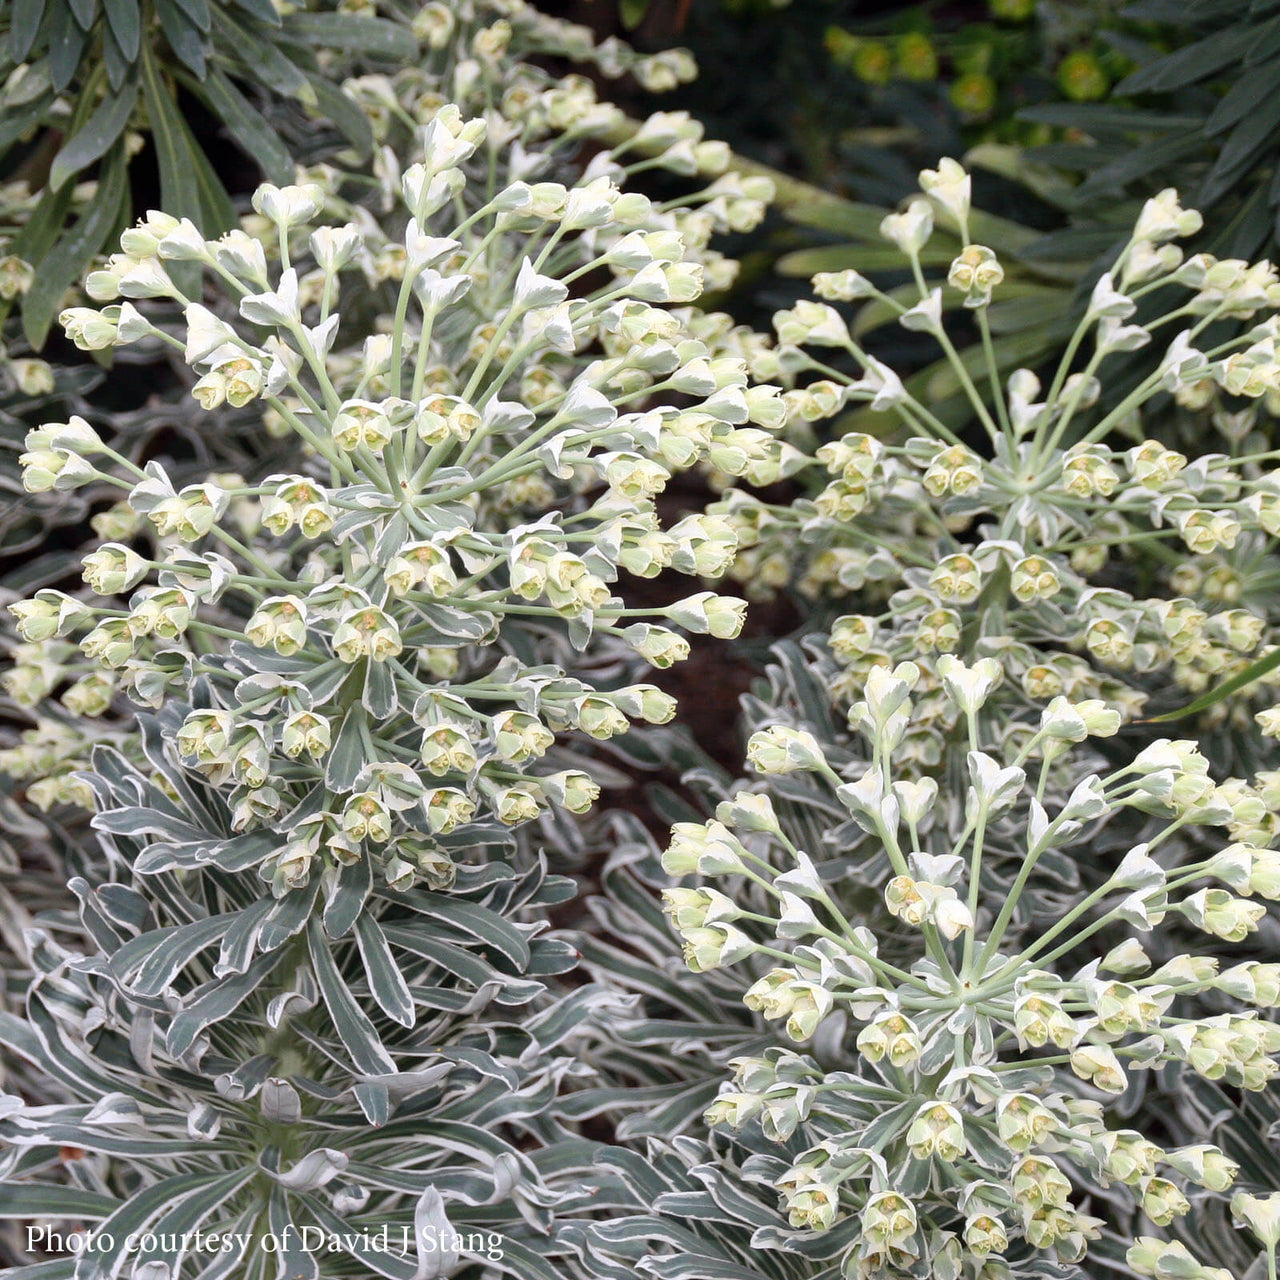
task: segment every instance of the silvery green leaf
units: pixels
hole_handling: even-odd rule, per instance
[[[584,381],[578,380],[570,387],[556,416],[557,420],[570,422],[580,427],[592,430],[609,425],[617,418],[617,411],[607,398]]]
[[[944,886],[953,885],[965,870],[966,864],[964,859],[957,855],[933,855],[920,852],[909,855],[909,861],[916,879]]]
[[[357,1068],[366,1074],[377,1075],[393,1071],[394,1063],[383,1046],[371,1021],[358,1005],[340,974],[318,920],[313,917],[308,924],[307,934],[313,971],[319,986],[320,993],[340,1040]]]
[[[272,1236],[277,1242],[277,1274],[280,1280],[316,1280],[320,1273],[316,1253],[307,1247],[307,1241],[295,1225],[283,1186],[288,1185],[281,1176],[278,1186],[272,1188],[268,1204],[268,1225]],[[310,1190],[315,1188],[309,1186],[295,1190]]]
[[[418,1256],[417,1266],[411,1280],[438,1280],[453,1273],[461,1262],[461,1253],[453,1242],[457,1234],[450,1225],[443,1199],[435,1188],[431,1187],[424,1192],[414,1209],[414,1236],[417,1244]]]
[[[1111,878],[1111,882],[1116,888],[1143,889],[1163,887],[1166,882],[1166,872],[1157,862],[1148,855],[1149,846],[1145,843],[1133,847],[1128,851]]]
[[[988,813],[997,813],[1013,804],[1025,783],[1025,771],[1016,767],[1003,768],[989,755],[980,751],[969,751],[967,759],[971,785],[971,804],[982,808]]]
[[[518,310],[547,307],[559,304],[568,297],[568,287],[559,280],[539,274],[527,256],[520,265],[514,289],[514,300]]]
[[[379,534],[374,551],[374,557],[377,562],[384,565],[397,555],[410,536],[409,527],[403,511],[396,511],[388,520]]]
[[[437,602],[421,602],[418,607],[423,619],[439,632],[440,640],[432,639],[427,643],[442,643],[447,645],[451,639],[469,643],[480,643],[493,625],[493,614],[468,612]]]
[[[402,975],[392,955],[385,936],[377,921],[365,912],[356,919],[356,937],[372,995],[387,1016],[406,1027],[413,1028],[415,1021],[413,999]]]
[[[317,996],[312,989],[315,985],[309,980],[298,980],[298,986],[305,989],[286,992],[272,998],[266,1009],[266,1019],[268,1026],[274,1030],[281,1026],[290,1018],[300,1017],[315,1006],[317,1002]]]
[[[236,913],[226,913],[180,926],[171,926],[152,931],[119,948],[110,956],[110,969],[122,982],[132,980],[131,985],[140,995],[156,995],[168,987],[177,975],[197,954],[222,938],[233,923],[241,917]]]
[[[505,433],[520,433],[532,427],[536,419],[534,413],[519,401],[505,401],[495,397],[485,403],[482,413],[482,418],[486,428]]]
[[[239,301],[239,311],[241,316],[252,323],[272,328],[279,326],[287,329],[300,324],[298,281],[296,270],[288,267],[281,275],[277,290],[244,297]]]
[[[234,1102],[244,1101],[256,1096],[267,1076],[274,1060],[268,1055],[260,1055],[246,1061],[230,1072],[225,1073],[215,1078],[214,1085],[218,1095]]]
[[[475,283],[470,275],[445,276],[431,267],[426,267],[413,280],[414,293],[425,308],[435,311],[451,306],[463,297]]]
[[[326,881],[326,899],[322,917],[325,931],[329,937],[336,939],[346,935],[364,908],[371,886],[371,868],[367,859],[362,859],[338,869],[336,875]]]
[[[206,1140],[216,1138],[221,1128],[222,1118],[217,1109],[206,1103],[202,1103],[192,1108],[187,1117],[187,1132],[193,1139]]]
[[[368,661],[366,665],[366,675],[361,704],[378,723],[389,719],[398,706],[398,693],[395,680],[395,661],[380,662]]]
[[[310,1152],[294,1163],[287,1171],[279,1172],[268,1171],[278,1185],[297,1191],[309,1191],[324,1186],[347,1168],[349,1157],[342,1151],[322,1147]]]
[[[1090,821],[1109,812],[1110,807],[1105,797],[1102,783],[1098,775],[1090,775],[1075,786],[1060,812],[1060,817],[1067,820],[1078,822]]]
[[[364,711],[360,705],[352,705],[347,711],[326,760],[325,784],[332,792],[347,792],[353,789],[355,780],[365,765]]]
[[[1135,891],[1130,894],[1112,909],[1112,914],[1118,919],[1143,932],[1149,932],[1153,927],[1152,913],[1154,909],[1159,914],[1163,914],[1163,895],[1148,888]]]
[[[574,649],[580,652],[585,651],[590,643],[594,628],[595,613],[586,609],[583,613],[566,621],[566,629],[569,640]]]
[[[225,933],[217,962],[214,967],[214,973],[217,977],[246,972],[258,947],[258,940],[263,924],[275,905],[270,898],[261,898],[240,912]]]
[[[303,888],[287,894],[275,901],[270,912],[264,920],[258,933],[258,948],[264,952],[274,951],[294,937],[305,927],[318,891],[318,881],[314,879]]]
[[[332,1202],[335,1212],[344,1216],[361,1211],[369,1201],[370,1193],[367,1188],[359,1185],[347,1183],[341,1183],[332,1190]]]
[[[82,1123],[132,1127],[144,1125],[144,1119],[136,1100],[119,1093],[112,1093],[103,1097],[93,1104],[83,1117]]]
[[[795,856],[796,866],[774,878],[774,885],[776,889],[794,894],[803,898],[821,898],[825,892],[821,878],[811,858],[801,850]]]
[[[203,603],[216,604],[237,573],[235,566],[229,559],[215,552],[196,553],[176,547],[167,553],[164,567],[156,574],[160,587],[180,587]]]
[[[311,693],[304,682],[289,679],[281,673],[264,671],[244,678],[235,685],[234,695],[237,702],[242,704],[268,698],[274,699],[262,705],[259,714],[263,713],[281,699],[290,698],[302,709],[308,709],[313,705]]]
[[[216,979],[197,989],[198,994],[173,1018],[165,1040],[168,1052],[179,1058],[194,1045],[198,1036],[206,1027],[230,1015],[251,995],[282,960],[282,952],[274,952],[260,956],[243,972]]]
[[[147,478],[139,482],[131,489],[127,500],[133,510],[144,515],[155,509],[160,503],[176,495],[176,490],[168,474],[158,462],[151,460],[146,463],[144,470]]]

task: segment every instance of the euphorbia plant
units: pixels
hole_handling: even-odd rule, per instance
[[[90,775],[64,779],[73,799],[90,786],[106,858],[101,884],[79,884],[89,955],[46,951],[22,1021],[0,1025],[9,1048],[59,1080],[73,1101],[48,1109],[15,1106],[4,1130],[9,1212],[23,1213],[62,1176],[55,1152],[68,1142],[92,1153],[92,1192],[66,1205],[109,1226],[239,1221],[257,1238],[350,1215],[360,1224],[442,1225],[445,1202],[474,1207],[504,1241],[476,1264],[545,1276],[533,1250],[554,1197],[519,1147],[521,1129],[555,1136],[541,1117],[569,1060],[545,1057],[603,997],[592,989],[558,1005],[543,982],[573,961],[565,943],[544,937],[545,911],[569,889],[530,854],[508,863],[509,832],[554,806],[582,813],[596,797],[589,760],[562,739],[608,739],[636,721],[669,720],[674,700],[625,672],[679,661],[689,644],[671,625],[728,638],[742,625],[743,603],[702,590],[667,608],[630,607],[617,592],[623,574],[721,573],[736,547],[725,522],[694,514],[664,528],[652,502],[672,474],[715,448],[738,451],[744,467],[781,475],[795,455],[769,433],[780,420],[776,389],[752,385],[721,324],[669,309],[702,288],[674,216],[619,188],[608,165],[576,184],[493,180],[508,153],[448,105],[426,129],[422,158],[403,172],[403,230],[393,238],[363,224],[324,222],[319,186],[262,187],[253,199],[266,239],[239,230],[209,242],[184,220],[152,214],[87,286],[110,306],[66,311],[67,332],[89,349],[157,336],[191,361],[201,404],[262,402],[272,430],[295,441],[296,470],[251,481],[225,476],[178,488],[157,461],[138,468],[79,418],[33,431],[23,461],[33,491],[103,482],[119,488],[106,543],[83,558],[88,598],[48,590],[12,607],[23,637],[7,687],[32,704],[69,678],[82,711],[103,711],[118,690],[140,708],[141,752],[95,748]],[[415,1264],[355,1241],[335,1253],[396,1280],[457,1265],[419,1244]],[[393,309],[385,331],[344,334],[341,318],[388,282]],[[106,1231],[79,1265],[113,1275],[124,1262]],[[191,1275],[216,1263],[173,1252],[145,1259]],[[26,1027],[47,1020],[49,1006],[78,1010],[41,1040]],[[498,1160],[490,1183],[451,1158]],[[176,264],[210,283],[200,295],[175,282]],[[140,1030],[126,1063],[119,1033],[130,1019]],[[183,1114],[195,1116],[187,1140],[172,1129]],[[93,1109],[94,1091],[128,1099]]]

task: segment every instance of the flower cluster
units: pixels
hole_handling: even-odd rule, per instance
[[[31,491],[110,482],[125,496],[110,515],[114,539],[83,558],[83,578],[102,605],[49,589],[11,607],[25,644],[5,680],[13,697],[30,706],[70,677],[62,702],[85,715],[104,710],[118,687],[143,706],[187,705],[172,747],[188,767],[231,790],[236,832],[278,829],[286,841],[260,865],[277,894],[370,856],[393,885],[447,876],[442,843],[476,818],[518,826],[554,803],[581,813],[598,794],[594,781],[555,750],[556,734],[573,728],[597,740],[672,717],[674,701],[649,683],[597,690],[543,660],[603,637],[664,668],[689,652],[682,630],[729,638],[742,627],[744,603],[702,590],[664,609],[629,608],[615,592],[620,573],[719,575],[738,547],[725,520],[693,514],[664,529],[653,504],[673,473],[717,452],[737,452],[758,477],[783,475],[796,454],[771,434],[780,421],[776,388],[750,384],[744,360],[726,353],[722,325],[664,307],[698,296],[702,267],[687,261],[677,222],[603,172],[574,186],[516,180],[457,220],[455,202],[466,202],[467,166],[488,128],[444,107],[425,131],[424,159],[403,174],[404,236],[393,242],[355,223],[323,223],[324,191],[311,185],[260,188],[253,201],[274,249],[242,229],[208,242],[187,222],[156,214],[123,236],[121,251],[87,281],[91,294],[121,303],[63,313],[67,333],[89,349],[155,336],[182,350],[198,376],[192,392],[204,407],[260,402],[274,430],[297,438],[299,471],[250,482],[228,475],[178,489],[158,462],[139,468],[110,448],[82,418],[32,431],[22,461]],[[394,324],[353,349],[341,344],[341,313],[369,276],[394,281]],[[174,283],[180,268],[207,272],[235,307],[213,310]],[[185,323],[175,335],[134,304],[162,298],[181,306]]]
[[[1094,285],[1081,322],[1047,383],[1027,368],[1002,378],[995,362],[988,312],[1003,277],[995,251],[969,239],[969,177],[958,164],[921,174],[923,192],[880,228],[913,273],[915,283],[887,294],[852,270],[814,277],[818,297],[775,315],[778,345],[752,367],[793,384],[784,397],[793,429],[863,404],[860,426],[818,447],[810,475],[825,473],[810,497],[783,508],[734,488],[713,509],[733,523],[745,548],[732,572],[751,592],[768,593],[791,580],[807,597],[831,597],[850,614],[831,625],[833,649],[847,665],[846,688],[855,689],[872,666],[955,653],[969,660],[998,654],[1020,688],[1024,707],[1058,697],[1106,699],[1130,718],[1142,710],[1156,672],[1169,671],[1182,689],[1196,694],[1224,681],[1270,651],[1271,625],[1262,593],[1274,569],[1269,540],[1280,527],[1280,455],[1252,430],[1258,403],[1280,388],[1276,313],[1280,289],[1274,266],[1185,256],[1174,241],[1197,230],[1201,221],[1168,190],[1147,203],[1115,264]],[[957,434],[887,366],[865,351],[836,304],[856,299],[938,342],[976,420],[972,439]],[[1162,394],[1197,405],[1215,387],[1254,402],[1229,422],[1231,451],[1189,458],[1138,430],[1139,411]],[[1151,372],[1120,398],[1103,392],[1108,356],[1151,344],[1162,353]],[[958,231],[965,246],[942,283],[929,282],[920,263],[937,218]],[[986,374],[969,370],[948,333],[947,311],[959,307],[985,335]],[[1236,320],[1236,337],[1221,338],[1224,319]],[[1248,725],[1242,704],[1234,727]],[[1138,442],[1116,446],[1122,432]]]
[[[1222,1192],[1233,1181],[1234,1163],[1207,1143],[1166,1150],[1148,1136],[1107,1123],[1106,1102],[1125,1092],[1132,1074],[1168,1064],[1245,1089],[1262,1089],[1277,1075],[1280,1029],[1257,1012],[1280,1004],[1280,969],[1252,959],[1224,968],[1215,954],[1177,954],[1159,964],[1159,937],[1176,926],[1230,944],[1248,938],[1280,891],[1280,855],[1266,847],[1268,832],[1255,829],[1212,853],[1183,838],[1187,831],[1241,820],[1241,782],[1213,782],[1207,762],[1191,741],[1157,740],[1125,766],[1081,775],[1064,797],[1045,803],[1052,771],[1086,738],[1115,734],[1120,717],[1098,704],[1052,701],[1034,730],[1000,737],[1000,755],[981,749],[992,730],[980,713],[1004,672],[990,659],[970,667],[953,658],[941,662],[938,689],[914,663],[872,670],[850,718],[867,740],[869,759],[837,773],[813,733],[781,724],[753,734],[747,754],[773,789],[794,774],[825,776],[850,820],[890,864],[878,912],[850,912],[842,884],[789,837],[769,792],[744,791],[721,803],[711,823],[678,824],[662,862],[670,875],[699,875],[700,886],[666,891],[667,909],[695,973],[753,960],[772,964],[744,991],[743,1002],[815,1055],[780,1047],[734,1059],[734,1075],[707,1112],[710,1124],[753,1128],[794,1154],[772,1180],[793,1230],[829,1233],[821,1255],[839,1259],[847,1275],[899,1274],[917,1268],[957,1275],[960,1259],[1007,1255],[1014,1275],[1039,1251],[1077,1263],[1105,1223],[1080,1208],[1076,1184],[1108,1189],[1160,1226],[1187,1212],[1196,1187]],[[1133,821],[1140,836],[1047,924],[1028,931],[1025,908],[1057,851],[1111,847],[1104,833]],[[969,745],[957,782],[898,768],[898,754],[921,701],[942,694],[954,707]],[[1019,833],[1013,881],[991,876],[992,851]],[[1217,1001],[1223,1011],[1204,1016],[1203,1001]]]

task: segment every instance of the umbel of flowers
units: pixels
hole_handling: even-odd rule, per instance
[[[813,278],[818,297],[776,314],[778,346],[754,366],[795,383],[785,396],[792,422],[816,422],[854,405],[872,410],[872,433],[851,431],[818,448],[816,462],[827,473],[811,498],[781,508],[734,489],[718,507],[748,544],[732,573],[755,590],[769,591],[794,578],[802,593],[856,607],[831,625],[832,649],[848,670],[840,685],[851,699],[870,666],[950,652],[972,659],[999,653],[1027,702],[1042,705],[1054,696],[1103,697],[1131,716],[1143,707],[1147,674],[1167,670],[1185,690],[1199,692],[1227,678],[1266,650],[1271,620],[1259,596],[1275,571],[1269,540],[1280,528],[1280,454],[1251,432],[1258,400],[1280,387],[1276,309],[1280,296],[1275,266],[1185,255],[1174,241],[1200,227],[1199,214],[1182,209],[1173,190],[1148,201],[1115,264],[1099,279],[1056,371],[1044,381],[1027,369],[1002,380],[995,367],[988,311],[1000,299],[1003,274],[995,251],[970,239],[969,176],[954,161],[920,174],[924,194],[884,220],[881,233],[902,255],[915,283],[886,294],[852,270]],[[976,419],[971,439],[959,436],[856,339],[837,304],[855,301],[937,341]],[[1229,451],[1188,458],[1139,432],[1139,410],[1160,394],[1198,405],[1215,389],[1254,401],[1240,415],[1219,415]],[[1155,343],[1162,353],[1151,372],[1115,403],[1101,396],[1109,356]],[[966,245],[942,282],[928,279],[920,260],[937,218],[958,231]],[[978,368],[962,361],[948,332],[952,311],[962,311],[984,338]],[[1158,595],[1143,597],[1144,583],[1158,585]]]
[[[28,703],[70,675],[82,710],[102,710],[119,686],[143,706],[187,705],[172,746],[185,764],[228,790],[240,840],[264,844],[260,872],[278,894],[368,858],[391,883],[448,882],[447,839],[473,819],[519,825],[551,803],[585,811],[598,790],[585,772],[556,766],[555,734],[573,728],[599,739],[672,716],[673,701],[648,684],[597,691],[532,656],[605,638],[664,668],[688,653],[687,641],[669,626],[726,637],[740,629],[744,604],[703,590],[664,610],[629,608],[615,592],[620,572],[719,574],[737,547],[727,521],[696,515],[663,529],[652,504],[673,472],[717,451],[737,451],[759,478],[780,475],[798,456],[769,432],[781,419],[775,388],[749,385],[743,360],[712,354],[664,304],[694,299],[701,279],[677,232],[653,228],[650,202],[598,177],[574,187],[516,181],[456,219],[468,159],[485,138],[485,125],[444,108],[427,129],[424,159],[403,176],[406,222],[393,324],[354,353],[334,354],[347,282],[369,266],[365,235],[357,225],[316,225],[322,193],[309,187],[259,189],[254,206],[273,226],[276,255],[242,231],[206,243],[189,224],[157,215],[124,236],[121,253],[88,283],[98,296],[124,295],[121,304],[63,314],[69,333],[90,348],[158,334],[181,349],[200,375],[194,394],[204,402],[261,400],[276,429],[296,434],[306,466],[255,484],[207,482],[176,490],[158,463],[139,470],[112,451],[82,419],[33,431],[22,463],[32,490],[109,480],[125,495],[111,522],[117,537],[84,558],[84,579],[103,605],[48,591],[12,607],[26,643],[7,682]],[[177,288],[170,267],[201,269],[235,304],[225,317]],[[136,307],[141,298],[170,298],[186,321],[175,336]],[[571,290],[595,271],[608,281],[575,297]]]
[[[743,792],[722,804],[713,823],[678,825],[663,864],[673,876],[700,875],[701,884],[666,891],[668,911],[684,942],[686,962],[696,973],[759,956],[773,962],[743,998],[795,1043],[824,1046],[815,1058],[786,1047],[743,1058],[706,1117],[713,1125],[756,1126],[779,1148],[770,1177],[793,1230],[824,1233],[819,1252],[849,1275],[961,1274],[962,1265],[1004,1259],[995,1274],[1035,1274],[1041,1253],[1075,1264],[1105,1224],[1079,1207],[1079,1185],[1126,1197],[1153,1223],[1165,1226],[1187,1211],[1196,1187],[1221,1192],[1233,1181],[1234,1164],[1207,1143],[1165,1151],[1151,1136],[1107,1122],[1106,1102],[1126,1091],[1130,1074],[1171,1063],[1243,1089],[1263,1089],[1277,1073],[1280,1028],[1257,1012],[1280,1004],[1280,967],[1251,960],[1224,969],[1215,955],[1182,954],[1156,967],[1137,935],[1179,924],[1226,943],[1245,939],[1280,893],[1280,854],[1240,839],[1202,857],[1176,837],[1184,827],[1223,825],[1233,817],[1231,789],[1215,784],[1194,742],[1160,740],[1143,749],[1129,765],[1083,776],[1062,801],[1042,804],[1048,770],[1087,738],[1115,734],[1120,716],[1098,704],[1053,700],[1033,733],[1005,737],[1000,756],[981,750],[980,712],[1002,673],[991,659],[970,667],[948,657],[938,663],[942,687],[967,724],[972,745],[955,793],[940,795],[936,780],[903,775],[895,764],[923,673],[912,663],[873,670],[851,716],[869,743],[871,758],[856,775],[835,773],[813,734],[783,726],[758,731],[748,756],[768,779],[804,771],[825,774],[852,820],[882,846],[894,873],[883,888],[885,921],[905,925],[916,946],[884,955],[876,926],[851,921],[808,854],[787,838],[768,793]],[[1151,815],[1142,837],[1050,926],[1028,934],[1014,929],[1024,896],[1035,893],[1039,863],[1089,829],[1096,834],[1134,810]],[[987,832],[1014,823],[1023,835],[1019,870],[1006,893],[984,891]],[[1196,1018],[1197,1000],[1209,992],[1229,1000],[1227,1012]],[[934,819],[958,807],[959,824]],[[786,1231],[768,1241],[786,1249]],[[823,1067],[835,1055],[847,1069]]]

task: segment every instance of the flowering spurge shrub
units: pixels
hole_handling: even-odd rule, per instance
[[[755,1243],[837,1260],[842,1274],[1044,1274],[1045,1259],[1074,1264],[1106,1223],[1081,1207],[1083,1196],[1102,1197],[1161,1226],[1186,1212],[1198,1187],[1221,1192],[1231,1183],[1235,1165],[1208,1143],[1165,1150],[1145,1134],[1108,1122],[1107,1101],[1125,1092],[1131,1075],[1171,1063],[1239,1088],[1262,1089],[1277,1073],[1280,1030],[1256,1011],[1280,1002],[1276,967],[1254,961],[1224,968],[1216,954],[1180,954],[1157,968],[1135,934],[1177,928],[1212,936],[1214,953],[1256,931],[1279,887],[1275,852],[1238,841],[1202,857],[1178,835],[1186,827],[1222,824],[1232,812],[1192,742],[1161,740],[1143,749],[1129,765],[1084,777],[1063,801],[1045,806],[1042,779],[1052,762],[1088,736],[1116,732],[1117,714],[1055,701],[1034,731],[997,758],[978,748],[979,714],[997,672],[952,661],[942,679],[973,734],[966,769],[947,788],[900,773],[896,760],[921,672],[912,664],[872,672],[854,714],[871,748],[871,763],[857,776],[835,774],[812,734],[782,727],[753,735],[748,755],[763,774],[825,773],[851,818],[882,846],[895,874],[884,887],[884,912],[914,932],[914,957],[884,956],[876,929],[850,919],[806,852],[786,838],[768,794],[744,792],[721,805],[714,823],[679,825],[663,862],[672,875],[700,874],[700,886],[667,890],[667,906],[695,973],[765,956],[775,964],[745,992],[744,1002],[813,1054],[782,1046],[736,1060],[734,1076],[707,1114],[714,1126],[751,1127],[778,1144],[776,1157],[753,1161],[743,1172],[774,1186],[790,1228],[756,1233]],[[1152,815],[1141,840],[1104,870],[1105,880],[1062,911],[1054,924],[1010,940],[1021,899],[1036,891],[1040,861],[1087,829],[1101,832],[1133,810]],[[1014,822],[1023,830],[1022,866],[1009,890],[991,895],[986,880],[987,831]],[[1196,1018],[1196,998],[1206,992],[1231,998],[1230,1012]],[[964,814],[958,840],[941,819],[955,808]]]
[[[72,487],[110,474],[123,494],[119,537],[84,559],[84,579],[98,596],[127,595],[126,608],[101,608],[53,593],[13,607],[25,643],[8,683],[17,696],[42,696],[60,676],[77,675],[106,701],[119,683],[146,706],[182,693],[191,709],[174,746],[193,767],[235,791],[240,830],[281,822],[294,842],[264,870],[279,890],[371,853],[396,881],[411,862],[478,812],[514,826],[554,801],[582,811],[596,790],[584,774],[537,764],[564,728],[607,739],[633,720],[667,720],[673,703],[647,684],[600,693],[532,660],[543,632],[584,648],[594,633],[622,643],[661,668],[685,655],[688,642],[657,619],[721,636],[737,634],[744,605],[703,591],[663,611],[628,609],[612,591],[619,572],[717,574],[737,545],[724,522],[695,515],[664,531],[651,502],[672,473],[716,449],[738,450],[760,474],[782,474],[791,455],[760,425],[779,421],[775,389],[748,386],[745,365],[686,335],[683,318],[652,304],[695,298],[701,281],[676,232],[643,232],[651,205],[599,178],[577,187],[513,182],[458,223],[430,224],[467,182],[459,167],[484,139],[485,125],[444,109],[427,129],[426,158],[403,179],[408,218],[392,333],[371,336],[355,358],[334,356],[344,280],[362,259],[359,227],[313,226],[319,194],[308,187],[260,189],[255,205],[278,228],[278,264],[243,233],[206,243],[187,224],[157,216],[131,233],[90,290],[172,298],[185,307],[185,333],[174,337],[201,375],[194,391],[205,403],[263,401],[273,422],[299,439],[301,471],[249,485],[198,484],[176,493],[162,467],[128,465],[80,419],[32,432],[24,458],[29,488]],[[91,346],[162,332],[130,303],[64,314],[69,333]],[[166,266],[199,263],[238,304],[237,320],[225,320],[175,287]],[[569,286],[599,268],[612,278],[579,299]],[[161,540],[148,555],[129,545],[141,529]],[[514,626],[531,638],[499,663]],[[665,391],[693,399],[683,410],[653,399]],[[577,232],[617,229],[603,248]],[[195,655],[213,644],[227,652],[213,663]]]
[[[813,278],[820,300],[803,301],[774,317],[779,346],[754,367],[796,380],[785,398],[793,422],[817,422],[849,406],[869,406],[874,434],[852,431],[818,448],[816,462],[826,474],[812,498],[781,508],[734,490],[717,509],[749,544],[732,572],[753,590],[767,592],[792,579],[805,596],[834,598],[847,614],[832,625],[832,649],[849,665],[848,686],[856,686],[870,666],[950,652],[973,658],[999,653],[1027,699],[1104,697],[1131,715],[1142,707],[1150,673],[1167,672],[1186,690],[1199,692],[1237,672],[1267,647],[1273,536],[1280,502],[1274,449],[1249,446],[1191,458],[1139,434],[1142,408],[1164,392],[1186,399],[1213,385],[1255,401],[1277,386],[1276,316],[1280,290],[1274,266],[1184,256],[1174,241],[1199,227],[1199,215],[1181,208],[1171,190],[1148,202],[1112,269],[1102,276],[1057,369],[1044,380],[1022,369],[1002,384],[993,365],[972,371],[956,353],[948,312],[959,308],[989,341],[988,305],[1000,296],[1003,273],[995,250],[968,240],[969,178],[959,165],[946,161],[920,176],[925,193],[881,225],[915,280],[913,306],[849,271]],[[856,340],[836,304],[857,300],[938,341],[978,419],[970,437],[960,438]],[[1106,412],[1098,407],[1110,355],[1154,343],[1163,351],[1156,369]],[[958,229],[966,245],[942,282],[928,279],[920,260],[937,216]],[[1219,341],[1215,321],[1245,321],[1236,338]],[[1140,303],[1158,313],[1141,325],[1133,320]]]
[[[52,1276],[233,1276],[366,1274],[391,1278],[510,1274],[549,1280],[559,1274],[541,1261],[557,1196],[544,1177],[556,1133],[545,1112],[573,1058],[563,1047],[602,997],[591,987],[554,1002],[546,983],[575,962],[568,944],[547,935],[544,915],[574,888],[536,863],[520,873],[495,861],[460,870],[451,893],[372,886],[357,867],[321,907],[315,891],[264,898],[254,872],[204,861],[98,887],[73,879],[85,945],[70,951],[40,929],[29,940],[36,970],[22,1016],[0,1015],[5,1061],[43,1075],[45,1105],[6,1095],[0,1106],[0,1215],[28,1221],[19,1239],[25,1261],[49,1257],[37,1274]],[[155,833],[176,843],[193,830],[232,832],[234,817],[221,790],[177,765],[166,744],[179,716],[171,709],[143,727],[150,778],[106,747],[95,752],[93,784],[102,814],[102,855],[114,872],[156,857]]]

